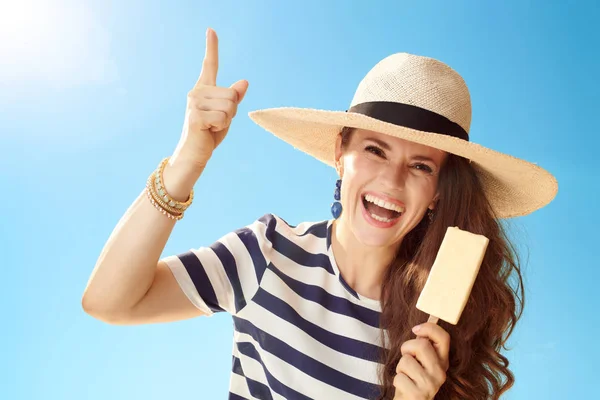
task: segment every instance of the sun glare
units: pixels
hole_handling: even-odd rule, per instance
[[[48,28],[48,23],[47,15],[49,10],[45,9],[37,4],[35,5],[28,1],[11,1],[3,0],[0,4],[0,33],[3,42],[11,42],[18,38],[27,42],[36,37],[40,37]],[[43,14],[47,14],[45,19]]]
[[[102,82],[114,75],[114,64],[110,58],[109,43],[110,36],[94,18],[94,14],[80,3],[62,0],[0,0],[0,83],[14,83],[26,81],[43,81],[61,86],[93,81]]]
[[[5,62],[16,61],[24,61],[23,56],[28,53],[33,53],[44,45],[52,41],[52,24],[56,24],[51,8],[43,2],[35,2],[26,0],[14,1],[2,0],[0,3],[0,49],[2,52],[1,56]]]

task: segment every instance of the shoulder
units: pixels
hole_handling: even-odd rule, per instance
[[[288,222],[289,221],[280,216],[272,213],[267,213],[256,220],[252,225],[256,228],[260,228],[260,231],[268,238],[272,238],[273,235],[280,235],[292,240],[303,237],[309,236],[324,239],[327,237],[327,232],[330,225],[330,220],[304,221],[294,225]]]

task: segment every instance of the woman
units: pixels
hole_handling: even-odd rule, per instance
[[[207,49],[200,78],[189,94],[183,134],[173,155],[162,162],[148,180],[147,186],[116,227],[98,260],[82,299],[84,310],[94,317],[112,324],[134,324],[172,321],[225,311],[232,315],[235,327],[230,399],[270,398],[471,399],[498,398],[514,381],[506,358],[499,353],[519,318],[524,294],[517,260],[498,219],[527,214],[548,204],[558,191],[555,179],[540,167],[468,142],[471,113],[469,91],[461,77],[447,65],[429,58],[397,53],[379,62],[362,80],[347,113],[287,108],[257,111],[250,115],[254,121],[293,146],[336,168],[340,178],[335,189],[332,220],[289,226],[282,218],[270,214],[210,245],[159,260],[173,227],[193,201],[193,188],[214,151],[225,136],[249,85],[241,80],[229,88],[216,87],[218,61],[216,33],[207,30]],[[489,246],[470,298],[457,326],[432,323],[414,306],[449,225],[489,237]],[[510,276],[518,278],[516,289],[508,284]]]

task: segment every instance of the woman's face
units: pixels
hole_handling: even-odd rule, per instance
[[[434,208],[440,169],[447,155],[444,151],[375,132],[355,129],[345,150],[341,150],[341,141],[339,137],[336,148],[336,158],[338,170],[342,180],[341,200],[343,208],[341,219],[359,241],[367,246],[388,247],[397,245],[422,219],[428,208]]]

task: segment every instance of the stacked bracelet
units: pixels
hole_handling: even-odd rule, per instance
[[[146,192],[149,199],[156,208],[169,218],[179,220],[183,218],[184,211],[192,204],[194,192],[192,190],[188,198],[185,202],[181,202],[174,199],[167,193],[163,183],[162,175],[169,158],[164,158],[158,167],[148,178],[146,185]]]
[[[147,186],[146,191],[146,193],[148,198],[155,208],[159,211],[164,215],[171,219],[180,220],[183,218],[183,213],[179,214],[180,215],[175,215],[168,212],[158,203],[156,201],[152,195],[151,192]]]

